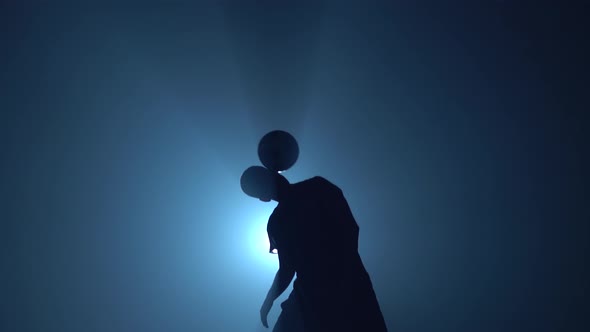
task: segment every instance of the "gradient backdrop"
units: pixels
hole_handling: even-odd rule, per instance
[[[277,267],[276,256],[267,254],[266,221],[274,206],[248,198],[240,191],[239,178],[244,168],[257,163],[256,148],[260,136],[273,129],[289,130],[299,141],[301,152],[299,162],[285,174],[293,182],[320,174],[342,187],[360,226],[360,251],[371,277],[391,332],[437,331],[464,332],[509,331],[589,331],[590,212],[587,133],[588,80],[581,13],[573,4],[483,0],[479,1],[282,1],[169,1],[114,5],[35,1],[0,1],[0,114],[2,151],[0,331],[120,332],[263,331],[257,314]],[[273,324],[279,312],[277,304],[269,319]]]

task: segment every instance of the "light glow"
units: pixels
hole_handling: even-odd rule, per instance
[[[273,253],[269,253],[270,243],[267,232],[267,224],[268,216],[261,216],[259,215],[254,218],[248,231],[248,245],[250,253],[250,257],[258,264],[275,271],[278,267],[278,259],[275,254],[278,253],[273,249]]]

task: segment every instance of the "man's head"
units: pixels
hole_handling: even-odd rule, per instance
[[[271,200],[279,201],[280,197],[282,193],[289,183],[287,179],[281,175],[275,172],[273,172],[262,166],[251,166],[243,172],[240,182],[243,192],[249,196],[257,198],[264,202],[268,202]]]

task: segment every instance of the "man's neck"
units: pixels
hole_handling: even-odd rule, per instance
[[[289,193],[289,190],[291,185],[288,183],[284,184],[282,184],[278,186],[277,190],[277,194],[276,201],[280,203],[280,202],[285,200],[287,197]]]

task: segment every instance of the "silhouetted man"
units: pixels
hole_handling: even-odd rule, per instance
[[[270,242],[270,251],[277,250],[279,259],[279,269],[260,311],[263,326],[268,327],[267,316],[274,302],[286,289],[297,272],[292,292],[287,300],[281,304],[282,311],[273,330],[275,332],[324,332],[329,331],[348,332],[357,331],[376,332],[387,331],[383,317],[369,276],[358,253],[358,239],[359,229],[346,200],[338,187],[321,177],[315,177],[298,183],[290,184],[286,178],[261,166],[254,166],[249,168],[242,174],[241,181],[242,190],[248,195],[266,202],[273,200],[279,202],[269,219],[267,229]]]

